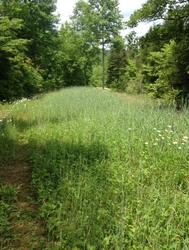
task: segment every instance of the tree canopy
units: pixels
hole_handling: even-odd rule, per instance
[[[189,91],[189,0],[147,0],[142,7],[134,12],[127,23],[128,28],[136,26],[141,22],[148,22],[161,19],[160,24],[154,24],[144,36],[139,38],[136,33],[132,32],[125,37],[119,35],[124,28],[118,0],[77,0],[73,14],[69,22],[63,24],[61,28],[57,27],[58,19],[55,14],[56,6],[56,0],[24,0],[0,0],[0,100],[13,100],[18,98],[31,96],[37,93],[64,87],[79,85],[107,86],[131,93],[147,92],[156,98],[161,98],[170,103],[182,98],[186,99]]]

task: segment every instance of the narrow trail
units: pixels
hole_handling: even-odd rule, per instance
[[[22,250],[34,249],[39,250],[46,249],[47,242],[46,233],[43,224],[38,215],[38,206],[34,198],[34,195],[31,189],[31,167],[26,163],[24,154],[20,154],[19,158],[14,162],[10,164],[3,168],[0,168],[0,174],[2,181],[3,185],[14,186],[18,191],[18,193],[15,202],[13,203],[14,211],[11,222],[11,228],[13,237],[14,238],[10,240],[9,245],[2,249],[13,250],[15,249]]]

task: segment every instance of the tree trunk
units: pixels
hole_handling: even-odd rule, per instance
[[[104,90],[105,87],[105,46],[103,42],[102,47],[102,84]]]

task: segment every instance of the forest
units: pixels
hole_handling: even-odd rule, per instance
[[[140,9],[134,11],[127,22],[122,15],[118,0],[78,0],[69,22],[60,25],[56,10],[56,0],[0,0],[0,250],[185,250],[189,249],[189,68],[189,0],[147,0]],[[154,22],[148,32],[140,38],[134,31],[127,32],[142,22]]]
[[[36,1],[0,0],[0,101],[10,101],[48,91],[70,86],[102,86],[129,93],[148,93],[155,98],[162,99],[167,105],[175,103],[179,107],[187,104],[189,73],[189,5],[188,0],[148,0],[141,8],[132,14],[129,21],[125,22],[120,12],[118,0],[94,0],[86,1],[80,0],[76,3],[71,20],[59,27],[58,18],[55,14],[56,6],[56,1],[52,0]],[[138,38],[135,32],[131,32],[125,37],[121,36],[121,31],[135,26],[142,21],[147,22],[161,20],[160,24],[153,25],[143,37]]]

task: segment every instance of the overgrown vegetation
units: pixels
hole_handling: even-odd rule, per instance
[[[142,8],[134,12],[127,24],[132,27],[137,25],[140,21],[151,21],[162,20],[162,24],[154,25],[147,34],[139,40],[139,54],[142,61],[141,71],[142,71],[144,86],[153,93],[155,97],[161,98],[168,102],[177,101],[177,108],[183,106],[183,104],[187,104],[189,88],[188,87],[189,73],[188,75],[189,55],[188,45],[189,43],[189,32],[188,22],[189,8],[188,1],[178,0],[169,1],[165,0],[159,2],[152,0],[148,0],[142,7]]]
[[[30,97],[38,93],[69,86],[106,86],[129,93],[150,93],[153,97],[164,100],[165,105],[176,104],[178,109],[187,104],[189,89],[188,85],[189,77],[189,52],[188,1],[179,0],[158,2],[153,0],[149,0],[138,10],[133,13],[126,26],[120,13],[118,0],[91,0],[87,2],[83,0],[77,0],[71,20],[58,28],[58,19],[55,15],[56,1],[52,0],[38,1],[28,1],[14,0],[10,1],[0,0],[0,101],[7,100],[15,100],[22,97]],[[153,21],[162,19],[161,24],[155,25],[142,37],[138,38],[136,33],[132,32],[125,37],[121,37],[121,30],[135,26],[142,21]]]
[[[15,249],[66,249],[70,250],[127,249],[189,249],[189,178],[188,174],[189,154],[188,114],[189,72],[189,0],[147,0],[140,9],[134,12],[125,27],[118,0],[77,0],[71,20],[58,27],[58,19],[55,14],[56,0],[0,0],[0,226],[0,248],[4,250]],[[141,21],[155,21],[160,19],[164,21],[154,26],[140,39],[133,31],[125,37],[120,36],[124,28],[134,27]],[[114,93],[91,87],[69,88],[43,95],[42,93],[73,86],[86,86],[105,87],[129,94],[144,94],[136,96]],[[146,94],[150,94],[156,101],[151,100]]]
[[[11,145],[6,149],[1,145],[1,158],[5,151],[15,152],[23,145],[27,150],[27,161],[32,167],[32,186],[40,206],[39,215],[45,222],[49,240],[54,241],[54,245],[51,249],[181,249],[189,247],[188,229],[189,225],[189,198],[188,165],[189,157],[188,153],[189,145],[188,122],[188,110],[178,113],[171,109],[161,109],[148,98],[118,94],[93,88],[73,88],[49,94],[35,100],[24,100],[9,106],[9,116],[0,122],[1,135],[6,130],[6,138],[14,142],[14,151]]]

